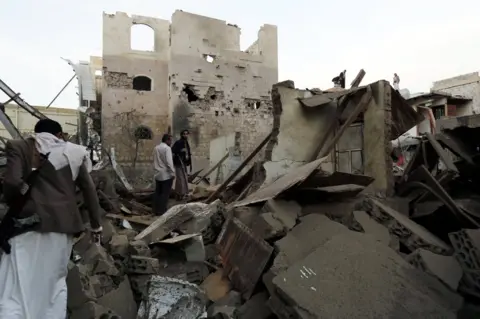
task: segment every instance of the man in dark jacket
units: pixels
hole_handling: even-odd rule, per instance
[[[191,153],[189,144],[188,140],[189,132],[188,130],[182,130],[180,139],[176,141],[172,147],[173,158],[175,169],[175,191],[182,200],[188,193],[188,183],[187,166],[192,172],[192,166]]]
[[[11,140],[6,145],[7,165],[4,178],[3,190],[6,202],[10,206],[24,194],[26,189],[30,189],[24,207],[14,215],[15,227],[21,231],[15,231],[15,236],[9,239],[11,254],[3,253],[0,262],[0,281],[2,285],[0,292],[0,318],[37,318],[64,319],[66,314],[67,292],[66,282],[67,268],[72,249],[74,235],[84,232],[84,224],[76,202],[76,185],[82,191],[89,214],[92,231],[97,242],[102,229],[100,225],[100,207],[95,187],[89,173],[87,151],[81,146],[64,141],[61,124],[49,119],[42,119],[35,126],[35,136],[24,140]],[[37,179],[29,186],[26,182],[28,175],[39,169]]]

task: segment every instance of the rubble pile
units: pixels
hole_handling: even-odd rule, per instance
[[[264,162],[247,165],[267,142],[284,147],[291,145],[295,134],[305,136],[304,131],[290,127],[276,127],[274,131],[287,130],[289,135],[269,135],[221,185],[210,186],[198,173],[189,177],[190,198],[183,202],[171,201],[169,210],[163,216],[153,216],[151,206],[153,190],[134,190],[118,165],[112,162],[114,180],[101,164],[92,173],[104,211],[102,246],[93,245],[88,231],[75,240],[67,281],[69,318],[127,319],[214,318],[261,319],[362,318],[473,318],[480,313],[480,216],[475,195],[479,169],[477,145],[450,133],[428,134],[421,138],[416,153],[395,181],[389,145],[378,143],[376,133],[386,131],[381,141],[389,141],[399,136],[416,123],[416,114],[398,111],[404,100],[384,82],[375,85],[331,92],[311,92],[309,97],[291,99],[291,103],[301,103],[310,108],[334,104],[338,108],[333,122],[343,125],[337,130],[331,124],[333,139],[324,138],[313,156],[311,152],[294,164],[283,161],[273,177],[268,177],[277,163],[271,155]],[[332,169],[331,155],[342,135],[353,122],[366,123],[364,158],[364,175]],[[385,115],[377,109],[367,115],[366,109],[380,106],[391,109],[393,114]],[[401,127],[403,113],[408,113],[411,125]],[[382,103],[382,99],[394,96],[396,103]],[[277,86],[276,97],[274,105],[281,99]],[[258,174],[258,167],[266,167],[264,174]],[[378,125],[383,116],[389,119]],[[305,120],[302,129],[310,125]],[[318,130],[316,121],[311,127]],[[294,126],[296,121],[285,121]]]

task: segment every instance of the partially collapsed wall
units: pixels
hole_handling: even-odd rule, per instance
[[[137,149],[137,162],[150,162],[153,146],[160,141],[162,134],[170,130],[177,139],[181,130],[189,129],[191,133],[191,146],[196,168],[207,167],[211,151],[210,140],[237,132],[241,134],[240,147],[243,157],[247,156],[272,129],[272,108],[270,96],[272,85],[278,81],[277,27],[265,24],[258,33],[258,40],[245,51],[240,51],[240,29],[223,21],[176,10],[172,17],[172,22],[148,17],[132,16],[119,12],[114,15],[104,13],[102,121],[102,139],[105,147],[115,147],[117,159],[122,162],[131,162]],[[143,24],[153,28],[155,35],[155,48],[153,52],[135,51],[130,48],[131,27],[136,24]],[[148,125],[153,131],[153,141],[141,141],[138,148],[131,133],[137,125]],[[215,150],[221,153],[227,150]]]

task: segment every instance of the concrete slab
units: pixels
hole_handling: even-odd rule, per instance
[[[365,212],[363,211],[354,211],[353,214],[356,221],[360,223],[365,233],[371,235],[375,238],[380,242],[394,249],[396,249],[399,243],[396,237],[391,235],[386,227],[378,223]]]
[[[137,307],[130,284],[129,280],[126,275],[123,280],[118,287],[118,288],[108,293],[102,297],[98,299],[98,304],[107,308],[112,309],[113,312],[117,314],[123,319],[135,319],[137,314]]]
[[[283,238],[275,243],[275,248],[278,253],[273,265],[270,270],[276,274],[284,270],[297,261],[305,257],[314,250],[325,243],[337,234],[350,232],[347,227],[331,220],[327,217],[323,215],[311,214],[300,219],[300,223],[294,228]]]
[[[414,268],[393,251],[370,236],[360,233],[350,232],[335,236],[329,241],[276,277],[273,282],[279,295],[290,304],[295,311],[298,318],[409,318],[413,319],[438,318],[456,318],[456,312],[461,306],[462,300],[439,282],[432,278],[435,282],[431,281],[420,271]]]
[[[463,274],[462,268],[453,256],[446,256],[438,255],[424,249],[418,249],[407,257],[407,261],[419,269],[428,273],[436,277],[448,286],[453,290],[456,291]]]

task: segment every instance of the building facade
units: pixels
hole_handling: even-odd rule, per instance
[[[114,147],[117,158],[120,162],[131,162],[135,155],[138,162],[150,162],[153,146],[160,141],[162,134],[169,132],[177,136],[183,128],[190,130],[192,153],[198,168],[208,166],[211,150],[210,141],[236,133],[240,134],[240,148],[243,155],[251,152],[264,137],[269,134],[272,128],[273,117],[271,99],[271,86],[278,81],[278,50],[276,25],[263,25],[258,33],[258,39],[245,51],[240,50],[240,28],[220,20],[176,10],[171,21],[135,15],[130,16],[125,13],[103,14],[103,60],[101,66],[94,57],[90,62],[96,79],[102,78],[101,107],[102,143],[108,148]],[[139,25],[145,25],[153,29],[154,45],[153,51],[134,51],[131,46],[131,30]],[[131,134],[139,124],[148,126],[153,131],[153,139],[137,142]],[[216,149],[215,153],[221,153],[226,151]]]
[[[58,122],[62,125],[64,132],[70,135],[77,134],[77,129],[79,112],[74,109],[51,107],[47,108],[43,106],[36,106],[34,107],[49,118]],[[33,130],[35,125],[38,120],[37,118],[33,116],[22,108],[15,104],[7,104],[5,107],[5,112],[23,136],[27,136],[33,134]],[[0,136],[11,139],[11,137],[9,133],[2,124],[0,128]]]

